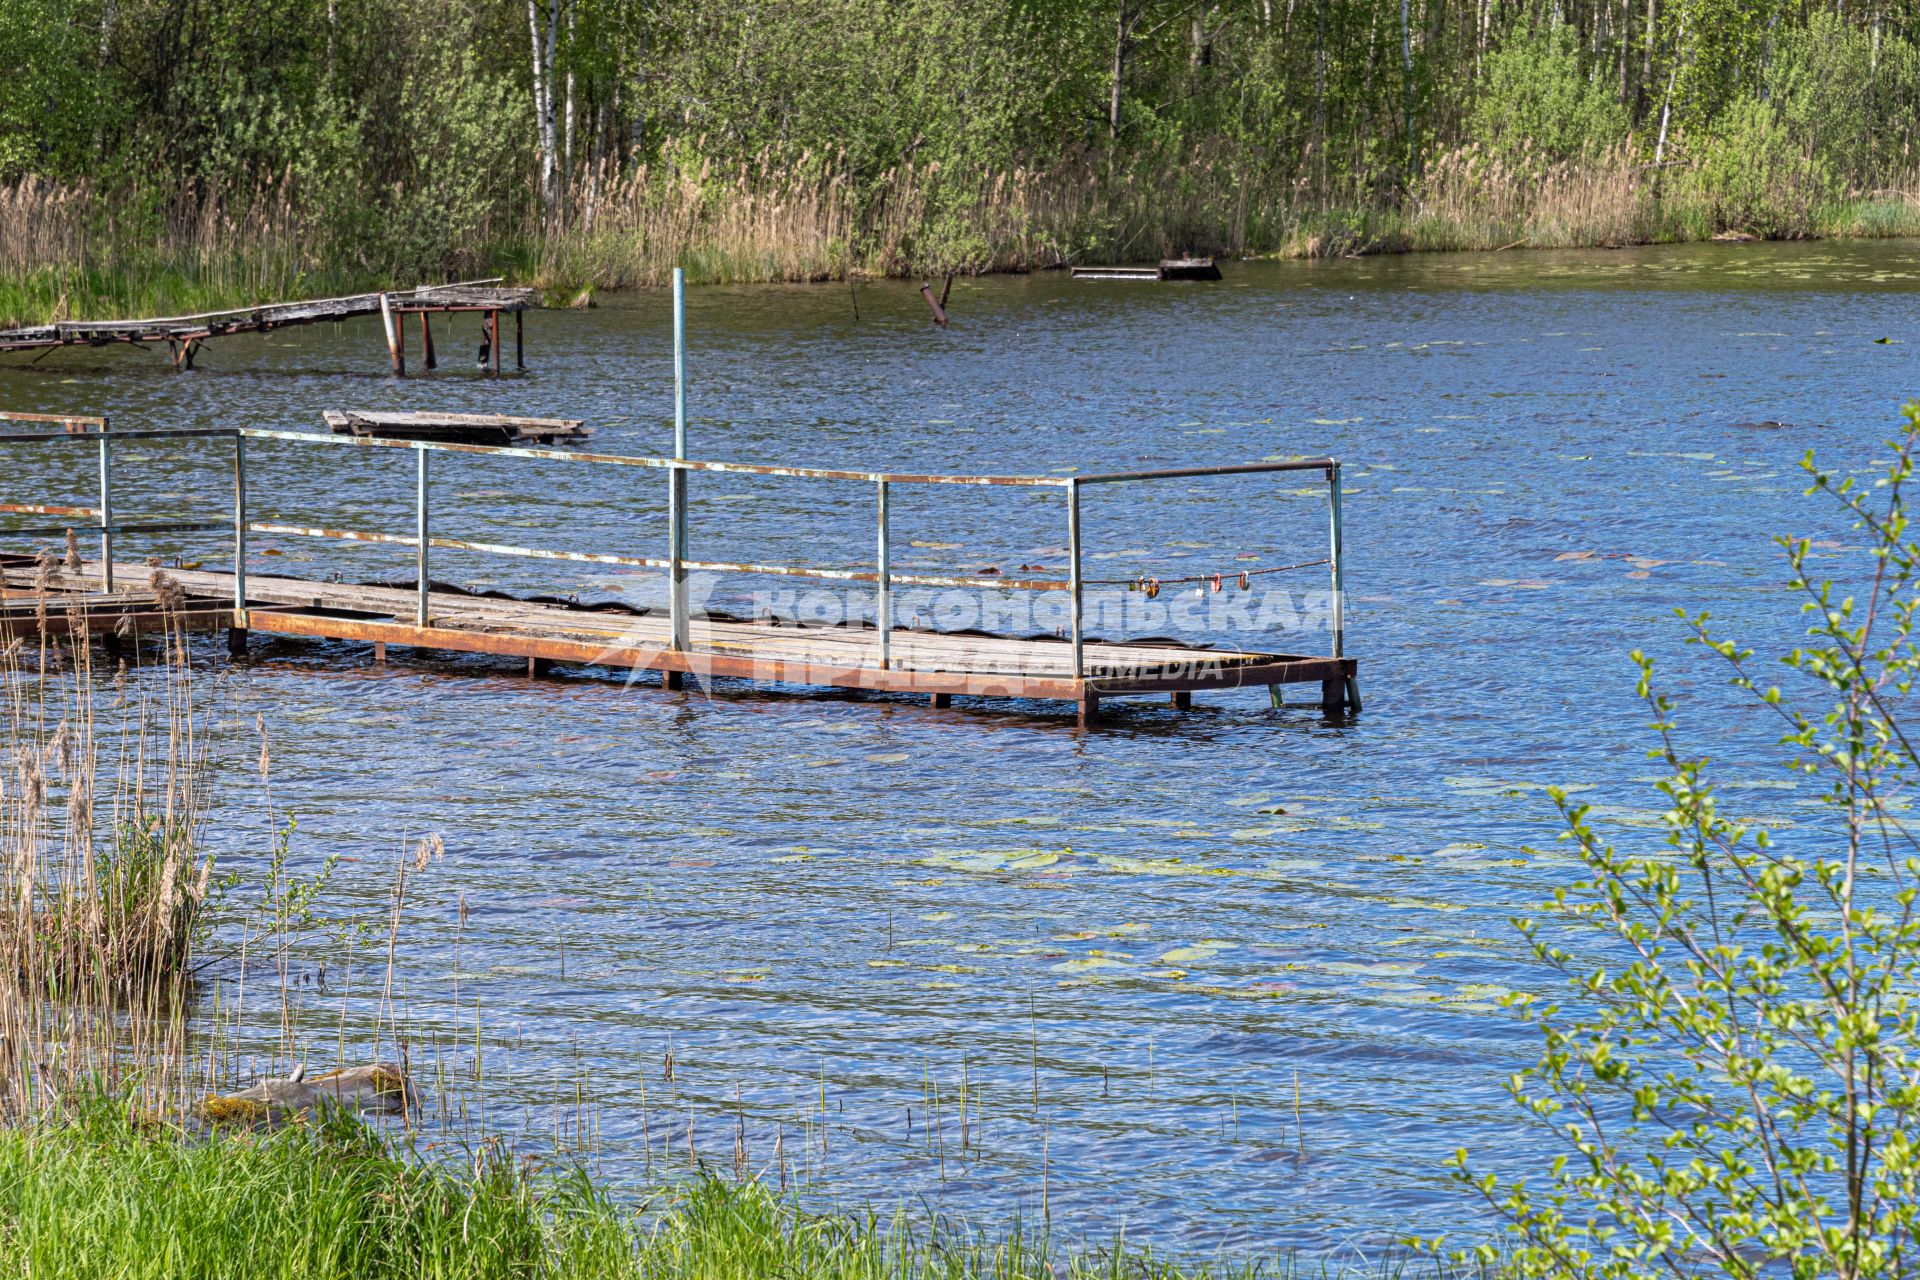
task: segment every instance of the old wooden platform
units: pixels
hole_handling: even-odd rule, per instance
[[[1340,463],[1330,458],[1059,476],[870,472],[232,427],[109,431],[104,419],[0,413],[0,419],[40,429],[0,433],[8,479],[18,484],[20,451],[87,448],[99,454],[97,503],[0,502],[0,515],[53,517],[56,523],[0,529],[0,539],[24,544],[0,554],[0,635],[136,635],[170,626],[226,631],[238,651],[252,632],[370,643],[381,656],[390,645],[521,658],[532,675],[555,661],[659,672],[667,687],[680,687],[688,676],[919,694],[942,706],[955,697],[1066,700],[1090,724],[1105,699],[1161,694],[1184,708],[1199,691],[1317,683],[1320,705],[1335,713],[1359,709],[1357,663],[1344,652]],[[1177,580],[1201,592],[1246,591],[1265,575],[1322,569],[1329,574],[1326,654],[1200,645],[1168,640],[1112,642],[1091,634],[1090,622],[1135,589],[1157,596],[1159,580],[1088,579],[1080,524],[1083,495],[1116,487],[1214,478],[1298,482],[1302,472],[1327,481],[1329,538],[1324,558],[1224,568]],[[503,463],[625,469],[636,507],[628,539],[658,518],[634,484],[651,471],[665,481],[664,555],[471,541],[434,532],[431,459],[446,453]],[[689,548],[688,483],[704,475],[817,482],[828,488],[865,487],[875,498],[875,558],[865,563],[775,564],[694,558]],[[890,494],[902,485],[948,491],[1007,487],[1060,498],[1067,539],[1060,568],[1024,567],[1033,577],[895,571]],[[415,498],[411,534],[256,518],[250,503],[248,448],[339,449],[366,459],[411,460]],[[660,571],[667,605],[656,609],[476,595],[435,583],[431,557],[441,551]],[[114,458],[127,445],[156,439],[231,452],[231,506],[159,520],[129,520],[114,507]],[[688,597],[689,574],[835,582],[846,595],[843,625],[815,626],[697,612]],[[254,536],[343,540],[405,550],[411,583],[381,585],[253,573]],[[897,625],[896,591],[904,586],[1041,600],[1049,635],[944,632]],[[116,540],[157,536],[226,542],[232,567],[157,570],[116,557]],[[98,540],[100,555],[83,558],[81,536]]]
[[[367,642],[384,658],[386,646],[524,658],[532,675],[560,662],[659,672],[670,687],[686,676],[917,694],[944,706],[953,696],[1067,701],[1091,716],[1102,699],[1147,695],[1171,696],[1182,705],[1193,692],[1291,684],[1331,684],[1337,696],[1358,668],[1353,659],[1209,649],[1174,643],[1111,644],[1089,639],[1083,650],[1083,675],[1073,674],[1070,646],[1062,640],[892,628],[884,667],[879,632],[871,626],[806,627],[760,620],[710,616],[691,619],[688,648],[673,649],[670,618],[661,614],[429,590],[426,623],[418,621],[416,589],[326,582],[248,574],[242,630],[255,633]],[[32,557],[0,554],[0,638],[38,633],[109,635],[152,632],[168,624],[213,632],[234,627],[232,573],[117,564],[114,591],[105,590],[98,560],[54,573],[44,581]],[[185,594],[169,613],[151,582],[157,571]]]
[[[322,417],[334,433],[393,439],[432,440],[501,445],[527,443],[544,445],[588,440],[593,433],[582,420],[438,412],[391,412],[352,410],[325,410]]]
[[[405,372],[405,319],[417,315],[426,367],[437,367],[429,316],[437,313],[480,312],[487,337],[484,359],[496,373],[500,367],[499,315],[506,312],[515,316],[516,365],[524,368],[524,335],[521,314],[537,305],[533,289],[504,286],[499,278],[318,299],[266,303],[250,307],[166,317],[63,321],[0,331],[0,352],[83,346],[167,344],[175,369],[191,369],[198,347],[209,339],[370,315],[383,315],[390,359],[397,374]]]

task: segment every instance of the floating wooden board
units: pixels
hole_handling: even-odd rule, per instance
[[[322,415],[334,433],[385,438],[426,440],[495,445],[534,443],[544,445],[588,440],[593,432],[581,420],[431,412],[385,412],[350,410],[325,410]]]
[[[1157,266],[1090,266],[1072,268],[1072,279],[1128,281],[1216,281],[1223,278],[1212,257],[1162,260]]]

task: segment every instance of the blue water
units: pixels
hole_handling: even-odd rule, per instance
[[[1251,692],[1198,696],[1195,713],[1126,702],[1084,736],[1055,705],[956,704],[736,686],[677,694],[580,669],[531,685],[507,661],[397,654],[383,671],[357,646],[265,641],[240,665],[207,650],[230,783],[210,835],[234,865],[257,870],[273,826],[252,771],[256,712],[272,733],[274,813],[296,815],[295,865],[344,858],[323,910],[372,922],[381,939],[352,946],[314,930],[297,955],[328,987],[300,987],[303,1056],[318,1066],[368,1053],[393,861],[406,839],[443,832],[448,854],[409,885],[394,992],[413,1058],[470,1078],[478,1023],[490,1120],[537,1147],[587,1090],[595,1161],[618,1181],[686,1169],[689,1116],[698,1158],[730,1175],[741,1117],[751,1169],[802,1178],[842,1204],[912,1197],[984,1218],[1019,1209],[1074,1237],[1131,1236],[1185,1249],[1377,1250],[1401,1233],[1485,1230],[1441,1166],[1462,1145],[1487,1169],[1539,1173],[1548,1147],[1518,1121],[1501,1084],[1535,1043],[1496,1006],[1506,990],[1550,990],[1507,922],[1574,874],[1544,787],[1569,785],[1622,844],[1653,840],[1660,804],[1628,650],[1647,649],[1737,808],[1803,840],[1814,793],[1780,770],[1770,725],[1744,710],[1672,614],[1702,608],[1764,653],[1801,629],[1773,534],[1807,535],[1840,574],[1854,535],[1826,504],[1801,496],[1806,449],[1842,472],[1868,473],[1912,388],[1916,245],[1894,242],[1232,265],[1219,286],[1087,285],[1052,276],[956,282],[944,333],[905,284],[864,285],[856,324],[843,287],[696,289],[690,302],[693,454],[714,459],[937,471],[1049,474],[1327,454],[1344,460],[1350,632],[1367,709],[1343,722]],[[585,417],[609,453],[670,449],[669,328],[663,297],[609,296],[597,310],[531,316],[526,378],[482,379],[456,358],[435,375],[389,380],[371,323],[215,341],[186,376],[142,352],[69,353],[0,370],[5,408],[112,412],[116,426],[317,426],[322,408],[438,408]],[[1103,491],[1089,502],[1088,551],[1117,578],[1278,564],[1323,555],[1325,498],[1308,476]],[[628,469],[454,460],[435,472],[437,520],[452,536],[662,555],[665,478]],[[695,477],[693,555],[853,566],[873,556],[870,489]],[[928,489],[897,497],[898,568],[953,572],[1046,561],[1066,537],[1057,494]],[[412,476],[406,456],[255,446],[258,514],[409,533]],[[224,510],[223,454],[159,443],[125,451],[116,502],[127,517]],[[657,601],[659,581],[640,572],[445,555],[434,576],[477,586]],[[263,538],[253,570],[410,579],[408,552]],[[89,459],[12,452],[4,474],[15,500],[85,500]],[[255,977],[241,1029],[266,1070],[278,1021]],[[745,610],[777,602],[766,579],[713,582],[713,601]],[[219,536],[137,548],[223,565]],[[1271,589],[1323,590],[1323,568]],[[219,971],[229,1013],[239,973]]]

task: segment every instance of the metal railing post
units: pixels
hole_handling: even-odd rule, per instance
[[[687,553],[687,475],[684,469],[675,466],[669,470],[670,576],[670,647],[676,651],[689,648],[689,629],[685,561]],[[685,278],[683,269],[674,268],[673,279],[675,461],[684,461],[687,456],[685,362]]]
[[[430,580],[429,573],[429,450],[416,450],[417,464],[417,527],[416,531],[417,549],[417,625],[424,627],[428,625]]]
[[[235,435],[234,469],[235,480],[234,499],[234,606],[236,613],[235,626],[244,626],[243,614],[246,607],[247,505],[246,441],[244,436]]]
[[[1337,461],[1327,468],[1329,491],[1331,601],[1332,655],[1337,658],[1343,656],[1344,634],[1344,596],[1341,468]]]
[[[893,618],[890,545],[889,482],[880,479],[877,483],[878,505],[878,579],[877,624],[879,632],[879,665],[882,670],[890,669],[891,663],[890,642]]]
[[[114,591],[113,536],[111,530],[113,519],[111,495],[111,447],[107,437],[109,429],[107,420],[102,418],[98,451],[99,487],[99,506],[101,530],[102,585],[105,592],[110,593]]]
[[[1072,673],[1076,679],[1084,677],[1083,632],[1083,597],[1080,492],[1080,485],[1077,479],[1068,484],[1069,524],[1071,648]]]

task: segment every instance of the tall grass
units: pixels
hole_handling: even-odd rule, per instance
[[[731,1184],[708,1177],[622,1205],[577,1172],[538,1170],[486,1143],[457,1163],[400,1152],[359,1122],[337,1115],[269,1134],[197,1137],[148,1122],[111,1097],[92,1097],[33,1124],[0,1130],[0,1250],[20,1273],[41,1280],[302,1276],[699,1280],[1096,1280],[1207,1280],[1291,1274],[1289,1262],[1186,1262],[1117,1244],[1107,1249],[1068,1249],[1015,1223],[994,1232],[909,1211],[814,1213],[758,1180]]]
[[[204,739],[186,647],[164,574],[156,585],[162,626],[155,645],[166,679],[129,684],[118,670],[102,678],[85,637],[61,634],[64,616],[50,597],[63,568],[43,556],[37,570],[32,633],[0,634],[0,766],[0,957],[0,1116],[28,1114],[85,1079],[116,1081],[127,1061],[163,1066],[148,1082],[163,1092],[184,1031],[181,1005],[212,884],[212,862],[197,845],[204,798]]]
[[[1368,190],[1327,191],[1304,175],[1277,174],[1244,149],[1214,145],[1119,166],[1094,150],[1045,165],[965,175],[910,161],[855,184],[834,156],[783,163],[772,154],[732,169],[602,163],[575,176],[568,205],[552,218],[497,216],[434,250],[441,272],[506,272],[565,301],[585,290],[659,284],[680,266],[698,283],[797,281],[942,272],[1029,271],[1084,261],[1148,260],[1179,252],[1300,257],[1434,250],[1601,246],[1745,236],[1874,236],[1920,234],[1920,196],[1911,185],[1838,194],[1807,166],[1758,166],[1757,187],[1732,200],[1710,154],[1650,167],[1623,146],[1576,162],[1493,156],[1470,146],[1436,153],[1408,189],[1389,197]],[[410,283],[353,231],[315,224],[289,180],[247,194],[106,192],[29,180],[0,191],[0,324],[174,313]]]

